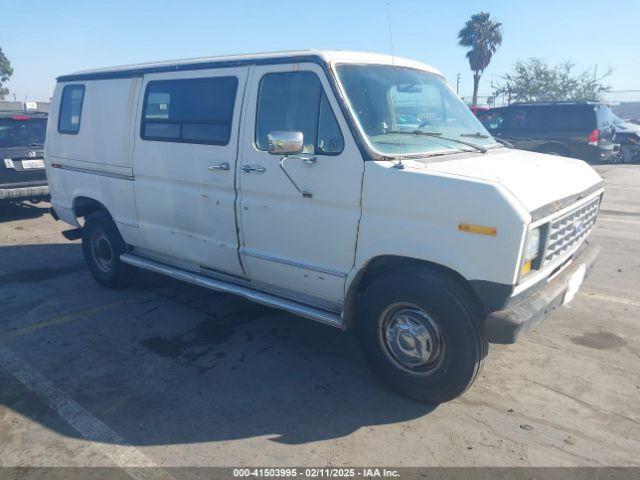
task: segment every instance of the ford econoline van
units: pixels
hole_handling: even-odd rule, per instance
[[[435,69],[411,60],[366,53],[305,51],[172,61],[86,71],[59,77],[52,102],[45,153],[54,217],[75,227],[63,233],[68,238],[80,238],[88,269],[98,282],[109,288],[127,287],[139,267],[210,289],[234,294],[345,330],[356,331],[372,368],[389,384],[409,397],[434,404],[459,396],[476,378],[490,343],[510,343],[574,297],[597,256],[598,247],[589,242],[603,192],[601,177],[583,161],[507,148],[491,136]]]

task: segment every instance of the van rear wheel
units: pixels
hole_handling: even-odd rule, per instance
[[[126,246],[115,224],[106,211],[98,211],[89,215],[82,230],[82,245],[85,262],[93,277],[104,286],[117,289],[127,287],[132,281],[136,271],[135,267],[131,266],[120,261],[120,255],[126,252]]]
[[[376,278],[363,292],[358,306],[357,329],[365,355],[374,372],[387,384],[410,398],[426,403],[437,404],[453,399],[465,391],[473,382],[479,373],[489,346],[483,336],[480,310],[470,292],[454,278],[446,274],[421,268],[409,268]]]

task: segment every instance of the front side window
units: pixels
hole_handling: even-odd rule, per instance
[[[303,133],[303,153],[333,155],[343,152],[344,141],[337,121],[317,75],[311,72],[288,72],[268,74],[261,79],[258,102],[256,124],[256,136],[255,140],[257,148],[264,151],[268,150],[268,133],[275,131],[298,131]]]
[[[539,118],[539,115],[536,115],[536,110],[531,108],[517,108],[509,110],[506,114],[503,127],[506,129],[518,130],[533,129],[536,125],[536,118]]]
[[[59,114],[58,125],[58,132],[66,134],[76,134],[79,132],[84,94],[84,85],[66,85],[63,90]]]
[[[417,155],[449,150],[456,151],[470,149],[459,141],[466,142],[482,146],[497,145],[495,141],[471,111],[439,76],[424,71],[403,67],[352,64],[337,66],[338,77],[343,86],[353,113],[373,149],[382,154],[412,154]]]
[[[223,145],[228,144],[231,135],[232,121],[238,82],[237,77],[215,77],[194,79],[150,81],[147,86],[141,125],[141,137],[146,140]]]
[[[486,129],[491,130],[496,130],[502,128],[503,122],[503,112],[495,110],[488,110],[477,114],[477,118],[483,125]]]

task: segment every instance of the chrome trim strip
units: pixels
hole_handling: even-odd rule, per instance
[[[594,193],[603,188],[604,182],[602,181],[595,184],[591,187],[578,194],[571,195],[538,208],[531,212],[532,218],[532,223],[545,218],[561,210],[578,202],[593,193]]]
[[[271,261],[296,267],[342,278],[346,278],[348,273],[308,264],[298,262],[287,259],[262,254],[255,251],[241,247],[241,253],[245,255],[263,260]]]
[[[226,279],[244,282],[250,282],[246,277],[216,269],[202,265],[199,265],[201,272],[206,275],[213,276],[219,276],[222,280]]]
[[[217,291],[238,295],[248,300],[268,306],[273,307],[338,328],[343,329],[341,315],[329,312],[298,303],[279,297],[245,287],[207,277],[136,256],[132,254],[125,253],[120,256],[120,260],[128,264],[168,276],[183,281]]]
[[[62,169],[77,172],[109,177],[132,181],[136,180],[134,176],[120,174],[98,170],[70,166],[58,163],[59,162],[52,162],[56,164],[54,168]]]

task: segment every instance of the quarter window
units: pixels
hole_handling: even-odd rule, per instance
[[[141,137],[148,140],[225,145],[229,142],[238,81],[237,77],[217,77],[192,79],[151,81],[147,84],[141,128]]]
[[[258,149],[267,151],[268,147],[268,133],[275,131],[299,131],[303,133],[304,153],[335,155],[341,153],[344,147],[344,140],[334,114],[317,75],[311,72],[268,73],[261,80],[258,100],[255,141]]]
[[[58,132],[66,134],[77,134],[80,128],[81,114],[85,87],[82,85],[66,85],[63,89],[58,122]]]

